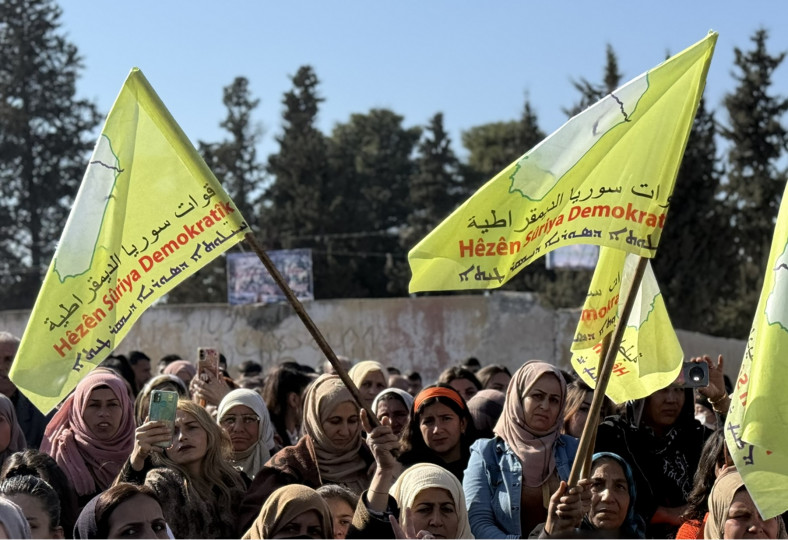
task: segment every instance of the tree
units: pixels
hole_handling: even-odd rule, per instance
[[[607,43],[606,50],[606,63],[602,83],[598,84],[592,83],[582,77],[579,81],[572,81],[573,86],[580,92],[581,96],[580,101],[572,107],[568,109],[563,109],[564,113],[571,117],[581,112],[618,88],[622,77],[618,69],[618,62],[617,57],[611,45]]]
[[[723,99],[729,123],[721,131],[729,146],[727,155],[728,169],[727,180],[722,192],[723,201],[732,229],[731,240],[739,272],[735,285],[738,294],[727,299],[726,305],[728,325],[720,329],[739,338],[746,337],[760,293],[764,271],[770,248],[774,226],[786,180],[786,171],[779,168],[779,160],[785,156],[788,134],[781,120],[788,108],[788,98],[771,94],[772,75],[785,58],[785,52],[772,56],[766,51],[767,30],[759,29],[750,37],[755,47],[747,52],[734,48],[737,88]]]
[[[27,308],[32,306],[42,278],[50,261],[74,196],[87,165],[90,150],[95,140],[93,130],[101,119],[93,103],[76,98],[76,81],[83,64],[76,48],[59,30],[61,11],[52,0],[6,0],[0,4],[0,48],[3,60],[0,64],[0,204],[4,222],[0,228],[0,269],[0,304],[5,308]]]

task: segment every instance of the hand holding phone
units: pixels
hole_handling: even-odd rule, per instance
[[[211,378],[203,375],[210,372],[214,379],[219,379],[219,353],[218,349],[210,347],[198,347],[198,379],[204,382],[210,382]],[[207,402],[203,399],[199,399],[199,404],[205,408]]]
[[[174,432],[174,425],[176,413],[178,397],[177,392],[160,390],[152,390],[150,400],[149,417],[151,421],[159,421],[164,422],[170,432],[170,440],[154,443],[157,447],[168,448],[172,445],[172,436]]]

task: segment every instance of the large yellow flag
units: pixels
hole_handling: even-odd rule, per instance
[[[411,250],[408,257],[413,275],[409,292],[493,288],[503,285],[523,267],[557,247],[581,243],[604,245],[653,258],[666,217],[675,179],[704,85],[717,36],[713,31],[706,38],[626,84],[575,117],[488,182]]]
[[[646,268],[631,311],[616,358],[606,392],[607,396],[617,403],[643,398],[675,381],[681,369],[683,352],[668,316],[665,304],[649,262]],[[595,389],[602,348],[602,341],[615,327],[625,300],[623,296],[630,289],[639,257],[614,248],[602,247],[597,265],[582,311],[573,342],[571,364],[580,377],[591,387]]]
[[[104,124],[30,318],[10,374],[11,379],[40,410],[48,412],[117,346],[144,311],[156,300],[243,238],[247,223],[142,74],[136,67],[128,76]]]
[[[785,388],[788,377],[788,189],[785,190],[776,224],[761,295],[755,315],[725,425],[726,442],[736,465],[754,501],[764,518],[770,518],[788,510],[788,393]]]

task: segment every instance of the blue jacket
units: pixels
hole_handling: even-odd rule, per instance
[[[463,480],[463,485],[472,532],[476,538],[518,538],[529,535],[530,531],[521,532],[520,513],[522,470],[520,461],[506,442],[499,437],[491,439],[479,439],[471,447],[471,455]],[[566,435],[561,435],[554,449],[557,473],[562,480],[568,479],[579,442],[576,438]]]

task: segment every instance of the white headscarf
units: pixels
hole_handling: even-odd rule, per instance
[[[245,473],[252,480],[270,457],[270,448],[274,447],[274,430],[266,404],[258,392],[248,389],[234,389],[224,397],[219,405],[217,415],[217,422],[220,423],[224,416],[235,406],[243,405],[252,409],[259,419],[258,428],[258,440],[245,451],[232,453],[232,465],[237,469]]]
[[[387,388],[378,394],[373,401],[371,408],[372,412],[377,415],[377,407],[382,398],[392,394],[398,396],[403,402],[409,413],[410,413],[413,407],[414,397],[407,392],[398,388]]]

